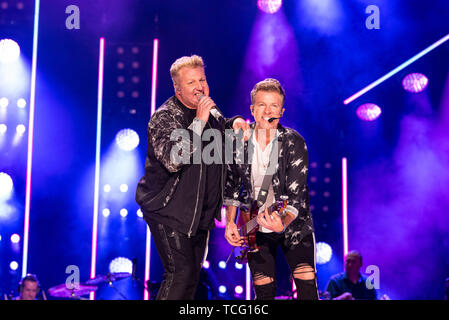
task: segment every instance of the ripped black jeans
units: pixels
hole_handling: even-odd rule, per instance
[[[200,276],[201,265],[205,252],[208,240],[208,231],[202,230],[198,230],[197,234],[188,238],[187,235],[180,233],[165,225],[149,222],[148,224],[157,250],[162,261],[164,269],[163,280],[155,300],[192,300],[194,299]]]
[[[301,243],[291,248],[284,244],[284,234],[257,232],[256,239],[259,248],[258,252],[249,253],[248,257],[248,261],[253,280],[253,285],[256,296],[256,300],[271,300],[275,298],[276,292],[276,256],[277,248],[280,246],[285,256],[293,277],[297,290],[297,298],[300,300],[318,300],[318,294],[316,278],[315,257],[315,240],[313,232],[302,239]],[[301,274],[305,274],[312,275],[313,279],[303,280]],[[264,283],[256,286],[256,281]]]

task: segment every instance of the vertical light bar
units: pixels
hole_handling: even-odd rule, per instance
[[[157,76],[158,56],[158,49],[159,43],[158,39],[154,39],[153,44],[153,56],[152,71],[152,75],[151,96],[151,115],[155,112],[156,108],[156,98],[157,80]]]
[[[251,274],[250,269],[248,263],[246,265],[246,290],[245,288],[246,294],[246,300],[251,300]]]
[[[344,256],[346,256],[348,252],[348,210],[347,187],[347,158],[343,157],[342,160],[342,214],[343,236],[343,252]]]
[[[39,16],[40,0],[35,0],[34,26],[33,27],[33,44],[32,61],[30,85],[30,100],[28,132],[28,142],[27,159],[26,180],[25,205],[24,223],[23,246],[22,271],[22,277],[24,277],[27,273],[28,249],[29,241],[30,202],[31,198],[31,184],[32,162],[34,127],[35,101],[36,78],[37,62],[38,38]]]
[[[156,100],[157,78],[158,54],[158,50],[159,42],[156,37],[153,41],[153,55],[152,72],[151,95],[151,106],[150,113],[152,116],[156,109]],[[151,233],[149,228],[147,225],[146,238],[145,260],[145,264],[144,287],[147,288],[147,284],[150,279],[150,274],[151,252]],[[144,300],[149,300],[149,293],[146,288],[144,291]]]
[[[95,278],[96,274],[97,241],[98,229],[99,194],[100,168],[101,133],[102,119],[103,82],[104,76],[104,55],[105,41],[103,37],[101,37],[99,45],[99,57],[98,80],[97,107],[97,119],[96,142],[95,165],[94,197],[93,219],[92,240],[91,265],[90,279]],[[90,301],[95,299],[95,292],[91,292],[89,296]]]
[[[373,82],[361,90],[345,100],[344,99],[344,104],[347,105],[375,87],[388,79],[405,68],[419,59],[445,42],[449,40],[449,33],[447,35],[409,59],[394,69],[377,80]]]

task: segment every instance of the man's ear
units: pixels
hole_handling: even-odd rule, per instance
[[[252,105],[250,105],[251,114],[254,116],[254,106]]]

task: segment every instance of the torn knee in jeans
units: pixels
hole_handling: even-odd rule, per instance
[[[293,272],[293,276],[295,279],[306,280],[314,280],[316,275],[315,274],[315,269],[308,264],[298,264]]]
[[[254,290],[256,295],[255,299],[258,300],[271,300],[275,298],[276,292],[276,284],[273,278],[271,277],[266,276],[262,274],[256,274],[253,278],[254,286]]]
[[[273,281],[275,280],[271,277],[265,275],[261,273],[255,273],[253,277],[253,281],[254,285],[264,285],[275,282]]]

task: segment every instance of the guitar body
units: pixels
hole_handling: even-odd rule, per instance
[[[256,234],[259,229],[259,226],[257,222],[257,217],[259,212],[259,208],[256,202],[254,201],[249,211],[240,210],[240,213],[237,222],[237,226],[240,233],[244,240],[244,243],[241,248],[240,255],[236,257],[237,261],[242,264],[247,263],[248,259],[248,253],[255,252],[259,250],[256,240]],[[278,201],[268,208],[270,214],[275,211],[278,211],[281,215],[287,204],[287,200]]]
[[[237,261],[242,264],[247,263],[247,254],[250,252],[257,252],[258,250],[256,239],[256,233],[259,228],[258,223],[254,228],[248,232],[247,224],[252,220],[257,218],[258,210],[257,207],[250,210],[249,212],[241,210],[237,222],[237,226],[240,232],[240,235],[244,238],[244,243],[241,248],[240,255],[236,257]]]

